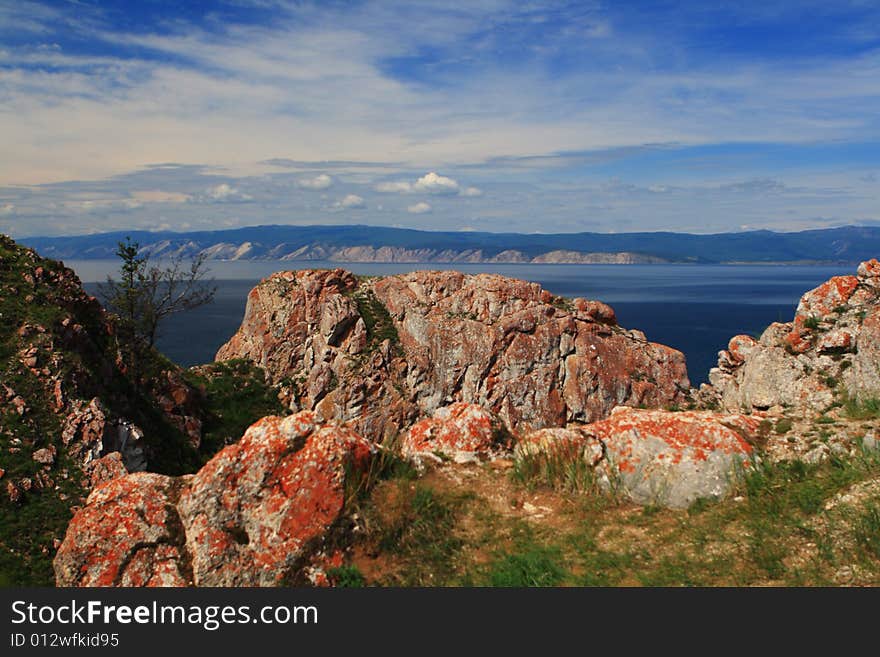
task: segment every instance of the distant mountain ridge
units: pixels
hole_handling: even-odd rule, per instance
[[[702,235],[670,232],[525,234],[476,232],[440,232],[359,225],[280,226],[272,225],[212,231],[178,232],[123,231],[67,237],[35,237],[18,240],[47,257],[59,259],[114,259],[117,243],[128,236],[139,243],[143,251],[155,257],[192,256],[203,252],[210,260],[261,260],[429,263],[586,263],[609,264],[680,263],[856,263],[880,255],[880,227],[852,226],[785,233],[758,231]]]

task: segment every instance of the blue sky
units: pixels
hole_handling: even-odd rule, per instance
[[[880,3],[876,2],[510,2],[503,0],[396,2],[289,2],[285,0],[231,0],[220,2],[0,0],[0,230],[19,236],[74,234],[129,228],[187,230],[273,223],[357,223],[431,229],[539,232],[664,230],[722,232],[761,228],[788,230],[880,222]]]

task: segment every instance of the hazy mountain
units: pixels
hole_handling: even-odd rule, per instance
[[[416,262],[616,263],[621,264],[675,262],[706,263],[777,262],[803,262],[846,263],[862,261],[880,255],[880,227],[846,227],[786,233],[758,231],[704,235],[664,232],[607,234],[603,233],[527,234],[470,232],[439,232],[359,225],[341,226],[285,226],[273,225],[215,231],[171,232],[129,231],[65,237],[36,237],[19,240],[47,257],[66,259],[94,259],[113,258],[117,242],[129,236],[155,257],[204,253],[211,259],[239,260],[243,259],[324,260],[343,262]]]

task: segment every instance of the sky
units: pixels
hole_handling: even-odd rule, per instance
[[[849,225],[880,225],[880,3],[875,0],[557,2],[490,0],[399,1],[165,0],[0,0],[0,230],[16,237],[83,234],[130,229],[186,231],[266,224],[367,224],[436,230],[514,232],[620,232],[668,230],[701,233],[766,229],[786,231]]]

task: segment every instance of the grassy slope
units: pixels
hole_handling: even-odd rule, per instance
[[[381,482],[360,510],[364,526],[363,536],[351,554],[345,581],[368,585],[467,586],[699,586],[880,584],[880,453],[866,451],[858,456],[811,465],[797,461],[762,467],[750,473],[731,498],[720,502],[700,501],[685,511],[636,506],[596,492],[583,480],[575,487],[540,478],[525,480],[512,470],[499,470],[489,465],[441,468],[422,479],[394,478]]]

